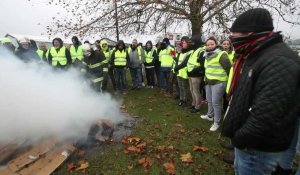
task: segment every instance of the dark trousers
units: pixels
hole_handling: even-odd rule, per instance
[[[124,91],[126,88],[125,69],[123,68],[116,68],[114,69],[114,73],[116,84],[116,89],[119,91]]]
[[[104,73],[104,78],[102,86],[102,90],[105,91],[107,90],[107,88],[109,80],[110,79],[114,90],[116,90],[116,82],[115,80],[113,68],[109,68],[108,71],[109,72]]]
[[[152,68],[145,68],[147,81],[147,85],[150,86],[154,86],[155,79],[154,74],[155,70],[153,66]]]
[[[156,86],[160,88],[161,88],[160,79],[160,67],[155,67],[155,71],[156,81]]]

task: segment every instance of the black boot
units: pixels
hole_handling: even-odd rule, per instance
[[[223,156],[223,160],[225,163],[232,164],[233,166],[234,162],[235,156],[233,151],[232,151],[227,154]]]
[[[229,150],[233,150],[234,148],[234,147],[231,142],[221,142],[220,145],[224,148]]]
[[[276,169],[272,174],[273,175],[291,175],[292,173],[292,169],[284,169],[279,166],[277,166]]]

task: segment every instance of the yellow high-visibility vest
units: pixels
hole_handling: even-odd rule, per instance
[[[71,45],[70,49],[70,53],[72,58],[72,62],[73,62],[77,59],[76,58],[80,60],[81,61],[83,61],[84,56],[83,53],[83,47],[82,45],[78,46],[77,51],[76,50],[74,45]]]
[[[65,46],[64,46],[60,48],[58,52],[56,50],[53,46],[52,48],[51,46],[50,53],[52,56],[52,65],[53,67],[57,66],[58,63],[63,66],[67,64],[66,51],[66,50]]]
[[[117,66],[126,66],[126,61],[127,63],[126,56],[127,54],[125,50],[121,50],[123,51],[121,53],[120,50],[117,50],[115,53],[114,65]]]
[[[171,68],[173,65],[174,60],[173,57],[170,53],[175,50],[173,49],[175,48],[173,48],[169,46],[165,49],[160,51],[159,56],[159,60],[161,63],[161,67],[164,67]]]
[[[205,65],[204,63],[205,71],[205,75],[207,79],[214,80],[224,81],[227,82],[228,78],[227,74],[225,70],[221,65],[219,61],[220,61],[221,56],[225,53],[226,53],[225,51],[221,51],[216,57],[209,59],[211,60],[205,59]]]
[[[179,70],[177,76],[185,79],[188,79],[187,70],[188,70],[187,66]],[[178,65],[180,65],[184,60],[184,59],[192,53],[193,53],[193,50],[190,51],[185,53],[180,53],[178,60]]]
[[[198,61],[197,63],[198,56],[200,53],[205,51],[206,47],[204,46],[205,47],[201,47],[196,50],[191,54],[187,63],[187,70],[188,72],[192,72],[195,68],[200,67],[200,63]]]

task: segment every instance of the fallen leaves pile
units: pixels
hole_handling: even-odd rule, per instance
[[[194,162],[193,160],[192,153],[188,152],[189,153],[180,153],[179,149],[177,149],[172,145],[159,145],[153,146],[153,143],[148,143],[144,140],[140,138],[133,136],[129,136],[122,139],[122,144],[126,146],[123,150],[123,153],[132,156],[136,156],[140,157],[137,162],[133,163],[129,163],[127,167],[129,171],[135,167],[142,166],[145,170],[146,173],[156,162],[159,166],[163,166],[167,174],[172,174],[170,175],[176,174],[176,163],[178,163],[182,163],[186,165],[190,164]],[[197,146],[197,145],[192,148],[191,149],[197,154],[196,152],[207,152],[209,149],[204,146]],[[181,133],[187,132],[183,129],[178,132]],[[157,126],[153,127],[157,129]],[[177,160],[181,160],[180,162]]]

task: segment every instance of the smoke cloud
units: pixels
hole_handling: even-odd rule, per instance
[[[45,64],[26,64],[16,58],[12,55],[0,48],[0,133],[0,143],[6,143],[16,139],[28,139],[35,140],[43,137],[54,136],[60,139],[79,138],[86,138],[91,125],[99,119],[108,119],[115,123],[121,122],[122,118],[119,108],[119,103],[113,99],[109,94],[101,94],[93,91],[78,71],[74,70],[62,71],[53,71],[51,67]]]

